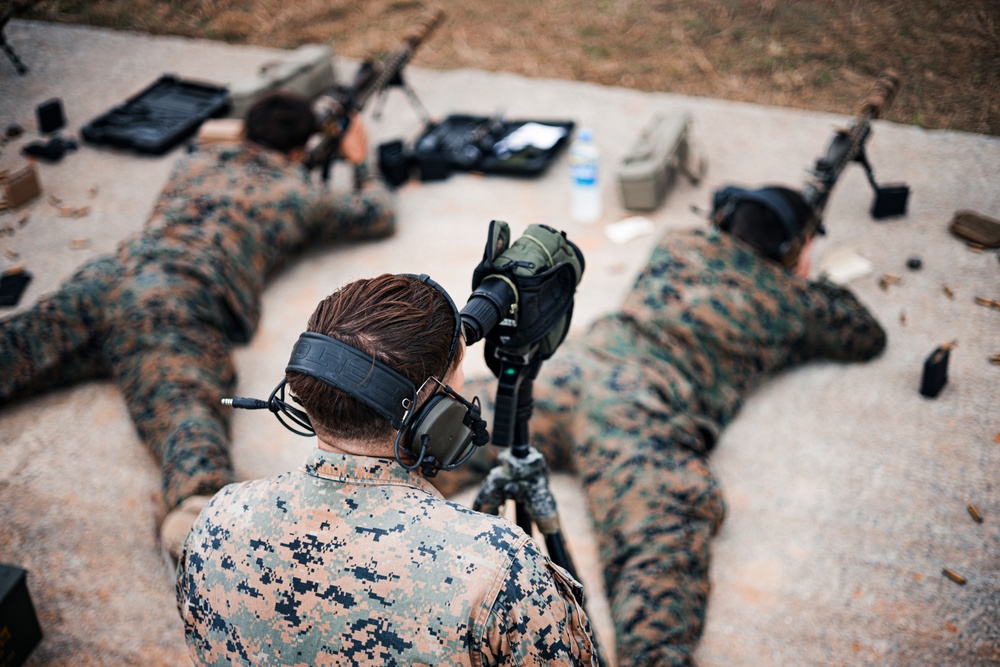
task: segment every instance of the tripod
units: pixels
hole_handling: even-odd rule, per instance
[[[558,510],[547,480],[547,466],[541,454],[530,445],[528,425],[533,408],[532,388],[542,362],[532,359],[532,354],[506,354],[498,348],[500,367],[493,430],[493,443],[506,448],[499,454],[499,465],[492,470],[484,481],[472,507],[478,511],[495,514],[507,500],[515,500],[516,523],[528,534],[532,534],[532,524],[536,525],[543,536],[550,558],[577,579],[577,574],[562,537]]]
[[[7,24],[14,14],[15,8],[12,6],[0,15],[0,47],[6,54],[15,68],[16,72],[20,75],[26,74],[28,70],[15,51],[8,43],[4,34],[4,30]]]
[[[497,354],[500,361],[498,386],[493,428],[493,443],[505,447],[499,456],[499,464],[489,472],[473,504],[474,510],[494,514],[509,500],[515,500],[516,522],[528,535],[532,535],[532,523],[542,532],[548,554],[552,561],[567,571],[575,580],[579,578],[563,539],[555,499],[548,485],[548,467],[541,453],[530,445],[528,424],[533,410],[533,384],[541,364],[533,355],[506,354],[499,348]],[[604,667],[607,663],[594,633],[594,647],[598,665]]]

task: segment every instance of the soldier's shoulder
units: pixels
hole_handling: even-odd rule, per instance
[[[519,526],[511,521],[502,517],[477,511],[471,508],[445,499],[442,503],[442,516],[452,529],[463,533],[499,552],[511,554],[521,549],[529,538]]]
[[[298,482],[292,473],[283,473],[274,477],[251,480],[233,483],[224,487],[214,495],[208,507],[217,511],[230,506],[249,506],[265,498],[269,498],[278,495],[293,493],[298,486]]]

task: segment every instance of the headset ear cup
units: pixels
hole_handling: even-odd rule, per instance
[[[729,231],[731,219],[730,219],[735,207],[735,206],[732,202],[726,204],[713,215],[712,222],[717,228],[723,231]]]
[[[448,466],[464,453],[473,438],[473,431],[466,423],[468,408],[459,401],[446,394],[437,394],[429,399],[416,415],[406,434],[405,443],[407,449],[414,458],[419,458],[425,435],[427,443],[427,456],[433,456],[442,468]]]
[[[733,186],[727,186],[716,190],[713,194],[713,216],[720,211],[737,192],[740,189]]]
[[[711,221],[716,227],[724,231],[728,231],[730,218],[741,196],[747,190],[734,186],[727,186],[716,190],[713,194]]]
[[[803,245],[803,237],[800,236],[783,246],[783,252],[773,259],[779,262],[785,267],[789,269],[794,268],[798,260],[798,255]]]

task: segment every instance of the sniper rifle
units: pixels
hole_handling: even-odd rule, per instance
[[[306,163],[310,170],[320,168],[323,181],[328,181],[332,163],[340,154],[341,140],[355,114],[360,112],[373,95],[377,94],[384,98],[389,86],[401,86],[420,111],[428,125],[431,120],[412,90],[403,82],[402,71],[420,45],[443,19],[443,11],[438,8],[432,8],[412,25],[403,38],[403,44],[379,65],[368,60],[360,66],[350,86],[338,86],[318,98],[315,105],[321,138],[310,151]]]
[[[822,233],[822,216],[830,194],[839,177],[850,162],[857,162],[864,168],[867,178],[876,194],[869,213],[876,219],[905,214],[909,190],[908,186],[900,184],[882,187],[877,184],[865,151],[865,145],[871,134],[871,122],[879,118],[887,111],[895,96],[899,85],[898,75],[891,71],[886,71],[879,77],[868,97],[863,101],[855,118],[847,128],[839,128],[829,145],[826,154],[816,160],[809,179],[802,190],[802,195],[813,211],[817,228]]]

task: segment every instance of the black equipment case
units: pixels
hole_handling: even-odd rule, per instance
[[[505,120],[495,117],[454,114],[427,128],[414,143],[413,160],[420,171],[422,181],[445,179],[453,170],[474,171],[490,174],[522,176],[537,176],[543,173],[562,149],[567,145],[574,129],[573,121]],[[542,140],[539,145],[518,142],[510,149],[511,140],[527,134],[534,129]]]
[[[0,564],[0,667],[16,667],[23,664],[43,636],[27,588],[27,570],[12,565]]]
[[[230,101],[227,88],[207,83],[180,79],[170,74],[164,74],[149,87],[81,127],[82,138],[92,143],[133,149],[141,153],[158,155],[164,153],[194,134],[205,120],[223,115],[229,107]]]

